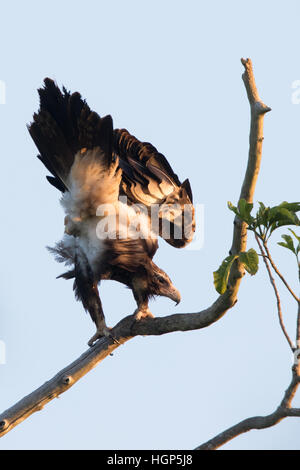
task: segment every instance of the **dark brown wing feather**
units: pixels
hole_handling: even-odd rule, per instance
[[[43,163],[52,175],[47,177],[48,181],[55,187],[63,192],[67,189],[67,178],[74,161],[74,155],[83,148],[89,149],[100,147],[107,156],[108,165],[113,161],[113,152],[119,156],[119,164],[122,170],[122,180],[120,190],[120,194],[126,195],[130,203],[143,203],[150,211],[156,204],[159,209],[159,224],[157,228],[157,233],[173,246],[178,247],[184,246],[191,241],[195,229],[194,210],[192,203],[192,193],[188,179],[182,183],[172,169],[166,158],[149,143],[142,143],[124,129],[113,131],[111,116],[101,117],[90,109],[79,93],[70,93],[65,88],[61,91],[52,79],[46,78],[44,82],[44,87],[39,89],[40,107],[38,113],[34,114],[33,121],[28,127],[30,133],[40,153],[38,157]]]
[[[149,143],[141,143],[125,129],[118,130],[114,130],[114,150],[119,156],[119,163],[123,171],[122,177],[121,190],[131,203],[139,203],[147,205],[149,214],[154,205],[158,205],[159,224],[157,228],[158,234],[174,247],[183,247],[192,240],[195,229],[195,223],[193,201],[191,188],[188,179],[181,183],[179,179],[164,156],[153,146]]]
[[[100,118],[98,114],[93,112],[77,92],[72,94],[65,89],[61,91],[52,79],[46,78],[44,82],[44,87],[38,90],[40,99],[40,109],[33,117],[33,121],[28,127],[29,132],[35,143],[40,153],[38,157],[43,163],[53,176],[47,178],[50,183],[58,189],[63,192],[67,189],[66,180],[74,161],[74,157],[78,151],[84,148],[88,150],[99,146],[108,158],[108,165],[112,158],[113,134],[112,116]]]

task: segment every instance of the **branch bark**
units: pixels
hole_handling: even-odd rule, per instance
[[[274,426],[286,417],[300,417],[300,409],[291,407],[291,401],[295,394],[298,387],[300,378],[295,370],[290,384],[286,391],[281,403],[273,413],[265,416],[257,416],[248,418],[229,428],[195,449],[196,450],[215,450],[234,438],[251,430],[263,429]]]
[[[300,409],[291,407],[292,400],[294,397],[300,382],[299,367],[297,364],[293,367],[292,374],[292,379],[286,391],[280,404],[274,412],[265,416],[259,416],[248,418],[229,428],[198,447],[194,450],[215,450],[234,438],[251,430],[256,429],[263,429],[274,426],[286,417],[300,417]]]
[[[0,415],[0,437],[11,431],[14,427],[26,419],[32,414],[42,409],[47,403],[66,391],[118,347],[135,336],[142,335],[161,335],[176,331],[185,331],[205,328],[217,321],[237,302],[237,296],[241,280],[244,274],[244,270],[239,262],[236,262],[232,269],[227,290],[224,294],[219,296],[211,306],[204,310],[194,313],[179,314],[167,316],[162,318],[147,318],[137,322],[132,316],[126,317],[119,322],[111,331],[118,344],[107,338],[103,338],[71,364],[58,373],[50,380]],[[252,67],[251,59],[241,59],[245,70],[243,77],[251,109],[251,120],[249,158],[240,197],[252,202],[260,166],[263,140],[263,115],[270,110],[260,99],[256,87]],[[247,240],[247,224],[235,218],[231,253],[235,254],[246,250]]]

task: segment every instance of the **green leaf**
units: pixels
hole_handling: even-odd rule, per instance
[[[254,275],[257,273],[259,264],[259,258],[257,252],[252,248],[247,251],[249,252],[241,252],[239,255],[239,259],[240,261],[244,266],[246,270],[249,274]]]
[[[300,211],[300,203],[297,202],[293,203],[289,203],[285,201],[280,204],[280,205],[272,207],[270,210],[269,220],[271,228],[270,234],[276,229],[282,226],[287,225],[299,225],[299,219],[296,214],[296,212]]]
[[[233,263],[238,256],[236,255],[231,255],[227,257],[226,257],[218,269],[218,270],[213,273],[214,280],[214,284],[215,288],[219,294],[223,294],[226,291],[227,287],[228,280],[231,268],[233,264]]]
[[[299,220],[296,214],[283,207],[275,206],[277,207],[272,208],[271,211],[272,209],[271,227],[270,234],[276,229],[282,226],[289,225],[299,225]]]
[[[284,207],[278,206],[276,206],[270,209],[269,220],[272,223],[278,221],[282,221],[284,220],[292,224],[294,224],[296,217],[294,213],[288,209]]]
[[[227,204],[229,206],[227,207],[237,215],[239,215],[239,213],[237,207],[233,205],[229,200]]]
[[[286,241],[284,242],[278,242],[278,246],[279,245],[288,249],[294,253],[295,255],[296,253],[296,249],[295,249],[292,237],[288,235],[282,235],[282,238]]]
[[[230,201],[227,204],[229,209],[235,213],[241,220],[245,222],[249,225],[254,224],[252,223],[256,220],[250,214],[252,210],[253,206],[253,204],[249,203],[244,199],[240,199],[237,207],[233,205]]]
[[[269,216],[270,208],[265,206],[262,202],[259,202],[260,207],[259,208],[256,215],[256,224],[257,226],[261,226],[261,225],[267,228],[268,228],[269,224],[268,222],[269,220]]]
[[[300,236],[297,235],[292,229],[289,228],[287,229],[291,232],[298,242],[298,244],[296,248],[296,254],[298,257],[298,253],[300,252]]]
[[[285,208],[294,213],[296,213],[300,211],[300,202],[289,203],[285,201],[278,206]]]
[[[260,208],[259,210],[263,211],[267,208],[266,207],[263,202],[258,201]]]
[[[253,204],[252,203],[248,203],[245,199],[240,199],[238,205],[240,215],[239,215],[241,219],[249,224],[255,219],[250,215],[250,214],[253,208]]]
[[[288,230],[291,232],[298,241],[300,244],[300,236],[297,236],[295,232],[291,229],[289,228]]]

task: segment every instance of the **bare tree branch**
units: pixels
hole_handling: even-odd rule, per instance
[[[257,416],[246,419],[231,427],[216,436],[198,447],[194,450],[215,450],[234,438],[251,430],[257,429],[263,429],[274,426],[286,417],[300,417],[300,409],[296,408],[291,408],[291,401],[295,394],[298,387],[300,378],[297,372],[293,370],[293,376],[290,384],[284,395],[282,402],[274,412],[265,416]]]
[[[244,420],[222,432],[213,438],[199,446],[194,450],[214,450],[228,442],[234,438],[251,430],[256,429],[264,429],[275,425],[283,419],[287,417],[300,417],[300,409],[291,406],[294,397],[300,382],[299,349],[297,350],[293,344],[287,332],[283,321],[281,303],[279,293],[270,266],[271,265],[273,269],[298,303],[297,322],[297,330],[296,334],[297,346],[299,348],[300,334],[300,304],[299,299],[290,287],[285,279],[279,271],[271,256],[266,242],[264,241],[261,243],[259,238],[255,232],[255,237],[268,273],[271,284],[274,290],[277,302],[277,306],[279,321],[282,331],[294,355],[295,361],[292,370],[292,379],[286,391],[280,404],[274,412],[268,415],[252,417]],[[248,93],[250,104],[251,101]]]
[[[251,116],[249,143],[249,148],[248,163],[239,199],[245,199],[248,203],[252,203],[258,176],[260,169],[262,155],[263,131],[263,127],[264,115],[272,109],[265,105],[260,98],[258,92],[255,81],[251,59],[240,59],[245,69],[242,78],[245,85],[250,106]],[[236,216],[234,222],[234,226],[233,241],[230,253],[234,255],[246,250],[247,238],[247,224],[243,222]],[[238,272],[245,274],[237,260],[234,265],[229,280],[230,284]]]
[[[235,285],[229,289],[221,296],[217,300],[211,307],[198,313],[193,313],[172,315],[160,318],[149,318],[139,321],[135,321],[134,316],[128,316],[121,320],[112,330],[112,335],[119,342],[117,343],[108,338],[102,338],[91,348],[90,348],[71,364],[62,370],[43,385],[22,399],[12,407],[5,411],[0,416],[0,438],[35,412],[40,411],[47,403],[66,391],[70,388],[81,378],[85,375],[99,363],[108,356],[118,347],[135,336],[142,335],[161,335],[176,331],[186,331],[204,328],[215,322],[224,315],[226,311],[234,305],[238,289]],[[240,279],[237,278],[237,285]]]
[[[133,337],[139,335],[160,335],[176,331],[188,331],[207,327],[221,318],[237,301],[237,296],[241,280],[244,274],[244,269],[240,263],[236,262],[232,269],[227,290],[224,294],[219,296],[211,306],[204,310],[194,313],[172,315],[161,318],[147,318],[136,322],[132,316],[126,317],[113,328],[112,334],[119,344],[107,338],[103,338],[71,364],[57,374],[50,380],[0,415],[0,437],[8,432],[35,412],[40,410],[50,401],[73,386],[77,381],[104,359],[115,349]],[[258,95],[254,79],[251,59],[241,59],[245,69],[243,78],[251,108],[250,145],[248,163],[240,197],[252,202],[260,166],[263,140],[263,115],[271,109],[263,104]],[[247,240],[247,224],[236,217],[234,224],[231,252],[235,254],[246,250]]]
[[[263,122],[265,113],[271,111],[271,108],[265,105],[260,98],[256,86],[253,71],[251,59],[240,59],[245,69],[245,71],[242,76],[246,89],[250,105],[251,115],[250,133],[249,142],[250,142],[249,151],[248,165],[241,192],[240,198],[244,198],[247,202],[252,203],[257,180],[260,168],[262,154],[263,132]]]

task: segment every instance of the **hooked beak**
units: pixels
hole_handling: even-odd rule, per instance
[[[179,291],[174,287],[172,287],[172,288],[169,292],[168,297],[176,303],[176,307],[180,302],[181,300],[181,296]]]

